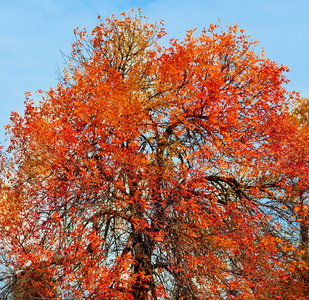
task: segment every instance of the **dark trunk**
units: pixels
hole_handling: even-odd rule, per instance
[[[153,249],[153,244],[149,238],[147,234],[143,234],[140,230],[136,230],[136,231],[133,237],[132,246],[134,250],[134,255],[135,259],[133,267],[133,272],[135,279],[135,283],[132,287],[132,294],[135,300],[141,300],[148,299],[149,294],[151,294],[153,299],[155,298],[154,292],[155,288],[153,278],[153,269],[151,261],[151,257]]]

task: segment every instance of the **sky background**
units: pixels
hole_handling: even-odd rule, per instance
[[[11,111],[23,112],[25,96],[25,90],[34,93],[38,89],[45,91],[57,85],[57,77],[55,72],[58,66],[62,69],[64,65],[60,50],[69,54],[74,37],[73,32],[75,27],[86,28],[90,32],[98,23],[98,14],[103,19],[113,14],[118,15],[124,11],[128,12],[132,8],[141,8],[145,16],[149,17],[149,21],[154,22],[163,19],[168,36],[162,41],[163,45],[167,45],[169,38],[183,39],[187,30],[197,28],[199,33],[204,27],[208,28],[210,23],[218,23],[218,17],[223,25],[230,25],[236,23],[254,40],[260,41],[260,46],[264,48],[266,56],[280,64],[288,66],[291,71],[288,75],[290,82],[287,89],[298,91],[302,97],[309,96],[309,62],[308,58],[309,48],[309,0],[303,0],[179,0],[118,0],[112,1],[96,0],[0,0],[0,142],[4,143],[5,135],[4,125],[9,123]],[[37,102],[38,96],[33,95]]]

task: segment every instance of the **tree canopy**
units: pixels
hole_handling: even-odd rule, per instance
[[[299,95],[287,91],[285,73],[288,69],[254,52],[256,44],[237,25],[226,27],[211,25],[196,38],[194,30],[189,30],[183,42],[173,39],[167,47],[160,46],[158,40],[166,34],[162,23],[149,24],[139,11],[100,21],[91,33],[75,30],[76,39],[59,83],[43,95],[41,103],[35,104],[28,93],[24,115],[13,113],[7,130],[11,145],[2,158],[1,223],[2,298],[7,299],[277,299],[306,299],[308,292],[308,224],[306,196],[308,179],[307,124],[308,105],[301,104],[290,114],[289,105]]]

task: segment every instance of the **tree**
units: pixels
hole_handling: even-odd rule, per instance
[[[264,203],[266,208],[272,211],[272,215],[282,224],[282,233],[299,249],[298,258],[302,260],[302,267],[297,270],[299,276],[298,280],[303,282],[301,289],[299,284],[297,289],[303,296],[307,296],[309,292],[309,275],[308,271],[309,265],[309,240],[308,189],[309,185],[308,178],[309,165],[308,138],[308,99],[304,98],[295,104],[291,112],[280,116],[275,121],[276,123],[269,127],[270,131],[271,141],[269,145],[273,158],[268,160],[272,163],[273,172],[272,179],[267,181],[269,196],[268,201]]]
[[[12,202],[18,203],[17,219],[23,230],[22,241],[13,242],[12,252],[15,269],[25,273],[29,264],[31,270],[44,270],[60,299],[252,299],[294,297],[281,287],[282,281],[288,281],[293,274],[292,263],[281,251],[293,253],[294,247],[269,229],[266,214],[259,209],[258,202],[265,193],[259,179],[268,173],[267,155],[270,138],[264,127],[288,109],[288,102],[293,97],[283,86],[287,81],[283,74],[288,69],[252,52],[256,42],[251,42],[235,24],[218,34],[218,26],[212,25],[197,38],[189,30],[184,41],[171,40],[170,47],[162,48],[156,40],[165,34],[164,29],[158,25],[144,22],[141,14],[135,16],[124,13],[120,19],[113,17],[99,24],[88,37],[86,31],[74,31],[77,37],[62,80],[57,87],[48,91],[39,105],[35,105],[28,94],[24,116],[13,113],[8,131],[11,139],[10,149],[12,173],[9,177]],[[14,236],[16,226],[10,229],[10,237]]]

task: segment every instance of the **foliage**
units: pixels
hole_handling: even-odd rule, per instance
[[[278,203],[283,193],[275,191],[277,181],[286,175],[279,167],[275,124],[287,114],[289,101],[294,97],[283,86],[287,81],[283,74],[288,69],[252,52],[256,44],[235,25],[219,32],[219,26],[212,25],[197,38],[189,30],[184,41],[171,40],[169,47],[163,48],[156,43],[165,33],[161,25],[147,23],[140,13],[136,16],[124,13],[120,19],[113,17],[99,24],[88,37],[85,31],[74,31],[77,37],[62,80],[57,87],[48,91],[39,105],[35,105],[28,94],[24,116],[13,113],[8,130],[10,137],[9,159],[3,165],[5,195],[2,202],[12,206],[1,220],[3,240],[8,244],[2,247],[3,261],[10,270],[20,271],[19,282],[28,285],[28,278],[50,290],[50,296],[33,294],[28,297],[63,299],[294,299],[300,299],[303,290],[298,275],[303,273],[304,264],[294,241],[283,235],[277,220],[273,220],[265,207],[267,198]]]
[[[309,275],[308,271],[309,265],[309,225],[308,204],[309,180],[308,182],[309,161],[308,140],[309,136],[308,125],[308,99],[303,98],[296,104],[291,112],[276,119],[276,124],[270,129],[271,141],[269,147],[273,156],[273,160],[269,162],[274,171],[272,180],[268,182],[268,196],[270,196],[265,206],[277,219],[282,224],[281,233],[286,235],[294,245],[298,245],[299,251],[298,255],[301,257],[303,267],[297,271],[299,276],[298,280],[302,281],[302,285],[298,286],[298,290],[303,290],[303,295],[307,296],[309,293]]]

